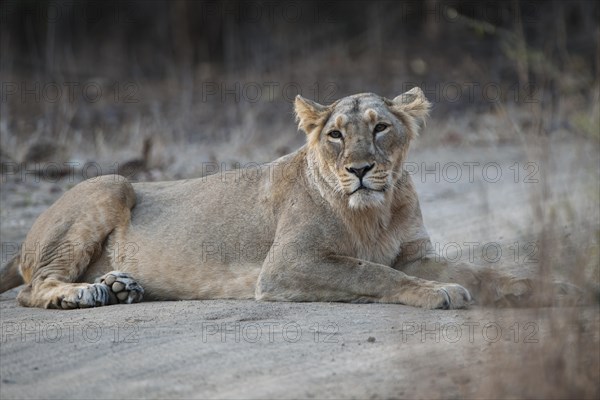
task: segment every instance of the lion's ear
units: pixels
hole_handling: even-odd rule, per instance
[[[297,95],[295,99],[294,108],[299,129],[303,130],[307,135],[326,121],[324,120],[329,116],[330,110],[330,106],[324,106],[313,101],[306,99],[299,95]]]
[[[414,88],[394,98],[391,103],[392,111],[398,111],[409,116],[416,124],[414,131],[417,132],[418,126],[424,125],[432,104],[428,101],[423,92],[419,87],[414,87]]]

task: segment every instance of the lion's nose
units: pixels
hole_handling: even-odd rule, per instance
[[[347,171],[355,175],[360,179],[362,179],[366,174],[369,171],[374,167],[374,164],[367,164],[369,165],[365,165],[358,167],[346,167]]]

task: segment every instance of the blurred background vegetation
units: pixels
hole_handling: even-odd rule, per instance
[[[297,93],[324,103],[358,92],[374,92],[390,98],[414,86],[420,86],[434,103],[434,120],[444,122],[432,138],[432,143],[500,142],[513,140],[516,131],[534,130],[536,134],[547,134],[566,129],[577,134],[598,138],[599,31],[600,7],[594,1],[508,1],[504,2],[452,1],[281,1],[18,1],[3,1],[0,45],[2,84],[0,139],[4,158],[23,162],[46,157],[34,145],[42,143],[54,160],[119,162],[142,154],[144,138],[152,137],[151,162],[157,167],[172,166],[176,177],[199,173],[194,167],[180,165],[169,149],[180,146],[176,153],[194,148],[197,159],[265,161],[301,145],[303,135],[293,133],[292,100]],[[477,119],[458,121],[457,116],[506,113],[514,108],[513,119],[490,134]],[[218,143],[227,143],[227,149],[219,148]]]

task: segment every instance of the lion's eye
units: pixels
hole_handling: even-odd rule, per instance
[[[334,131],[330,131],[328,134],[331,138],[338,139],[342,138],[342,134],[341,132],[337,130],[332,130]]]
[[[374,127],[374,133],[378,133],[384,131],[388,126],[386,124],[380,123]]]

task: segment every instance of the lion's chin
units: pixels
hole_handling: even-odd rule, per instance
[[[385,197],[384,193],[380,191],[368,190],[359,190],[349,196],[349,207],[356,210],[379,207],[383,205],[385,201]]]

